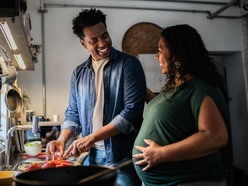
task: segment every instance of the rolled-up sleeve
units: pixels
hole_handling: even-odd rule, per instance
[[[123,99],[124,107],[122,111],[111,121],[111,124],[117,128],[119,130],[126,134],[133,132],[137,132],[140,128],[142,122],[143,116],[143,111],[145,99],[146,89],[146,84],[144,72],[142,67],[138,59],[132,56],[126,61],[125,62],[123,68],[124,68],[123,73]]]
[[[116,116],[111,122],[111,124],[117,128],[119,130],[126,134],[133,132],[137,132],[137,129],[134,128],[132,124],[133,123],[131,123],[122,116],[120,114]]]
[[[62,127],[62,131],[64,129],[68,129],[72,131],[74,133],[74,137],[78,136],[81,132],[82,131],[81,126],[80,126],[77,124],[71,121],[64,121]]]

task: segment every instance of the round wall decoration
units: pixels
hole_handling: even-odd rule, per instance
[[[152,54],[157,53],[158,43],[162,30],[162,28],[155,24],[146,22],[141,22],[143,23],[138,23],[129,28],[126,32],[123,38],[122,43],[122,51],[131,55],[136,56],[139,54]]]

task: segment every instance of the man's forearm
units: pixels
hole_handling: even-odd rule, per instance
[[[64,141],[65,143],[69,140],[74,136],[74,134],[71,130],[67,129],[63,129],[61,132],[61,133],[58,138],[57,140],[60,141]]]
[[[94,139],[95,142],[107,139],[111,137],[115,136],[122,133],[121,132],[120,130],[119,130],[110,123],[101,128],[97,130],[93,133],[91,135]]]

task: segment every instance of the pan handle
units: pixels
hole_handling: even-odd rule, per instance
[[[107,169],[92,175],[82,179],[79,182],[79,184],[82,184],[97,178],[98,177],[102,176],[111,172],[112,171],[119,169],[133,162],[133,160],[131,159],[128,160],[112,168],[109,168]]]
[[[84,152],[82,153],[81,153],[79,157],[77,159],[77,163],[82,164],[83,164],[83,163],[85,159],[88,155],[88,152]]]
[[[130,159],[122,163],[115,166],[114,169],[115,170],[119,169],[127,165],[128,165],[133,162],[133,159]]]

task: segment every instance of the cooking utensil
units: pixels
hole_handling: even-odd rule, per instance
[[[7,84],[11,87],[7,92],[5,96],[5,103],[8,109],[13,113],[19,113],[22,111],[23,105],[22,99],[20,94],[20,90],[17,86],[17,73],[16,69],[12,64],[8,63],[8,65],[5,65],[5,63],[1,57],[2,60],[0,60],[1,62],[1,69],[2,69],[4,73],[1,74],[1,85],[3,84]]]
[[[16,68],[12,65],[8,65],[7,67],[6,65],[6,70],[7,74],[5,74],[5,75],[1,77],[2,81],[2,84],[7,84],[11,86],[13,86],[13,84],[15,81],[17,77],[17,73]]]
[[[81,164],[82,165],[85,159],[88,155],[88,152],[83,152],[83,154],[82,152],[78,158],[77,156],[77,163]]]
[[[80,185],[79,181],[91,175],[105,170],[109,168],[97,166],[69,166],[67,167],[50,168],[31,171],[20,174],[13,178],[17,186],[21,185],[51,185],[49,186],[56,185],[66,186],[71,185],[69,186]],[[109,173],[97,178],[97,179],[91,181],[86,184],[80,184],[83,185],[113,185],[113,182],[114,184],[117,173],[114,169],[113,171],[109,172]]]
[[[22,185],[20,186],[27,185],[51,185],[49,186],[56,185],[60,185],[65,186],[70,185],[97,186],[113,186],[117,175],[117,170],[131,163],[133,159],[131,159],[115,167],[95,166],[72,166],[52,168],[36,170],[27,172],[17,175],[14,179],[16,186]]]
[[[13,113],[20,113],[22,111],[23,107],[23,103],[21,95],[21,91],[18,87],[17,84],[17,80],[14,80],[16,81],[12,84],[11,85],[12,88],[8,90],[5,96],[5,103],[8,109]]]
[[[81,180],[80,180],[79,184],[87,184],[94,180],[94,179],[98,179],[96,178],[106,175],[112,171],[112,170],[116,170],[125,166],[133,162],[133,160],[132,159],[128,160],[112,168],[115,168],[111,170],[112,169],[107,169],[103,171],[99,172],[95,174],[85,178]]]
[[[6,93],[5,98],[5,103],[7,107],[11,112],[15,113],[19,113],[21,112],[23,108],[23,104],[22,99],[18,91],[14,88],[11,89]]]

